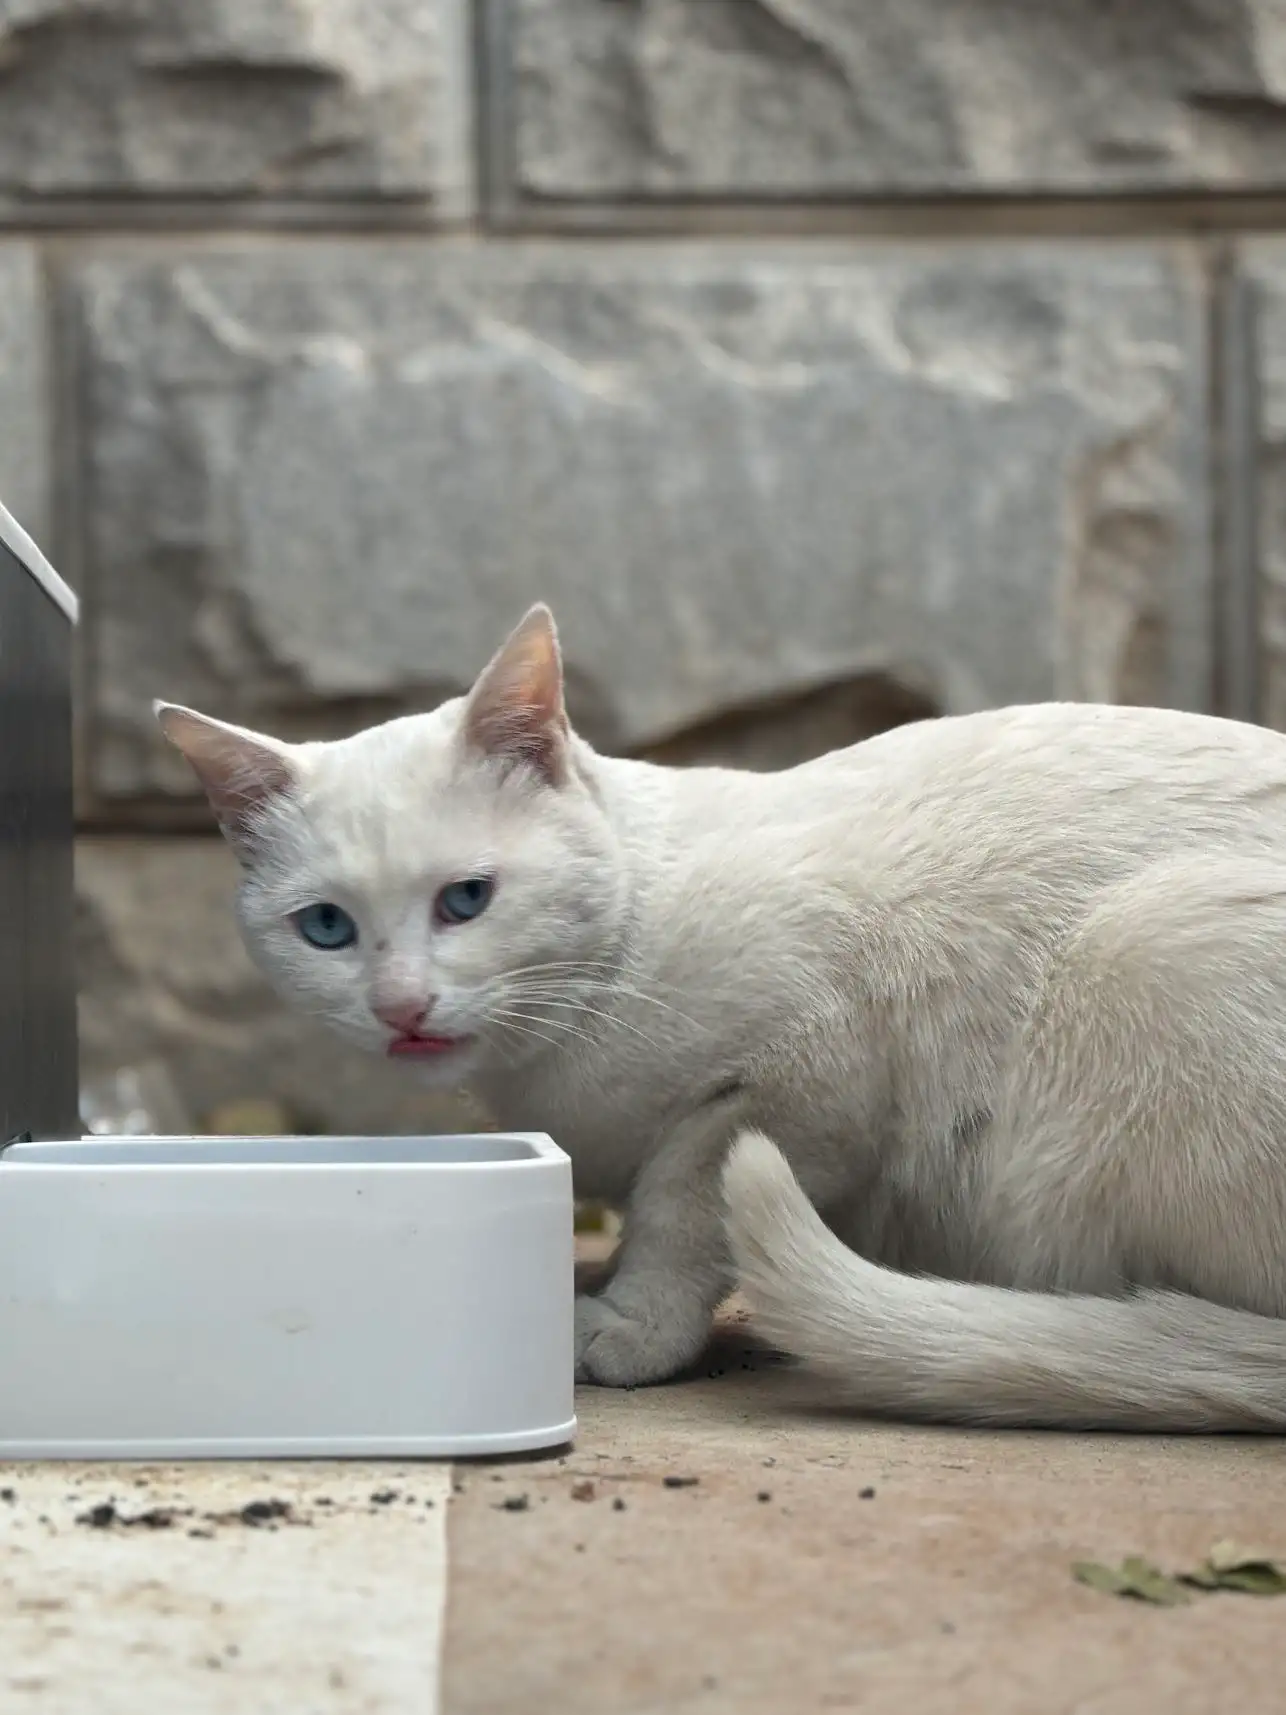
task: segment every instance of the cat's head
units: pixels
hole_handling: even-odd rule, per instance
[[[243,870],[237,913],[248,951],[284,997],[370,1050],[404,1059],[442,1082],[458,1083],[489,1067],[514,1066],[568,1037],[567,1004],[591,1006],[616,946],[624,908],[622,871],[612,829],[594,786],[592,753],[567,727],[558,639],[549,610],[537,606],[520,624],[466,695],[428,714],[397,719],[337,742],[292,745],[168,704],[155,705],[162,730],[191,763]]]

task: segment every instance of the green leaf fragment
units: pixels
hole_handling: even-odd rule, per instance
[[[1124,1589],[1124,1578],[1118,1570],[1103,1564],[1094,1562],[1079,1562],[1074,1564],[1072,1569],[1074,1578],[1083,1584],[1107,1594],[1122,1594]]]
[[[1219,1574],[1219,1588],[1261,1596],[1286,1594],[1286,1574],[1276,1565],[1235,1568]]]
[[[1208,1557],[1208,1565],[1217,1572],[1237,1571],[1249,1568],[1266,1568],[1279,1574],[1283,1569],[1283,1563],[1274,1557],[1256,1549],[1250,1549],[1229,1540],[1222,1540],[1213,1546]]]
[[[1257,1595],[1271,1595],[1286,1594],[1286,1565],[1264,1552],[1250,1549],[1225,1540],[1213,1546],[1201,1571],[1203,1582],[1208,1578],[1210,1587]]]
[[[1161,1606],[1178,1606],[1190,1600],[1189,1593],[1180,1582],[1140,1557],[1128,1557],[1116,1568],[1093,1562],[1078,1563],[1073,1569],[1074,1576],[1081,1582],[1100,1591]]]
[[[1198,1568],[1171,1576],[1138,1555],[1125,1558],[1118,1568],[1090,1561],[1074,1564],[1072,1573],[1078,1581],[1102,1592],[1162,1606],[1177,1606],[1191,1599],[1192,1592],[1228,1591],[1259,1596],[1286,1594],[1286,1563],[1259,1551],[1246,1549],[1226,1540],[1215,1544],[1206,1559]]]

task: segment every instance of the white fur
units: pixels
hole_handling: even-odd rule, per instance
[[[380,1053],[390,1038],[370,1008],[388,998],[431,1001],[433,1026],[477,1039],[438,1074],[465,1078],[504,1125],[548,1129],[572,1155],[579,1193],[626,1203],[625,1239],[612,1283],[577,1306],[580,1374],[623,1385],[665,1379],[700,1355],[713,1311],[739,1274],[766,1332],[832,1375],[856,1406],[897,1414],[983,1422],[1193,1429],[1286,1427],[1286,899],[1286,739],[1257,728],[1172,712],[1073,705],[1012,709],[914,726],[779,775],[667,770],[599,757],[565,727],[552,625],[529,619],[468,699],[328,745],[285,747],[169,709],[161,717],[210,787],[231,741],[252,813],[229,831],[247,869],[238,911],[248,946],[281,993]],[[319,898],[342,904],[360,923],[358,947],[324,954],[300,941],[287,914]],[[493,904],[475,923],[442,927],[429,908],[441,885],[485,871],[498,878]]]

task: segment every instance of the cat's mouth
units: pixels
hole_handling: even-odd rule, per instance
[[[436,1058],[468,1045],[473,1039],[467,1036],[452,1036],[429,1034],[412,1034],[395,1037],[388,1045],[387,1054],[391,1057]]]

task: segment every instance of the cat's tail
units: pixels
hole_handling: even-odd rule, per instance
[[[1286,1321],[1234,1310],[1180,1294],[1146,1291],[1115,1298],[1029,1292],[899,1274],[851,1253],[823,1224],[779,1150],[762,1134],[748,1130],[737,1140],[724,1173],[729,1241],[756,1329],[777,1346],[841,1385],[844,1398],[858,1410],[901,1417],[974,1424],[1170,1431],[1286,1430]]]

